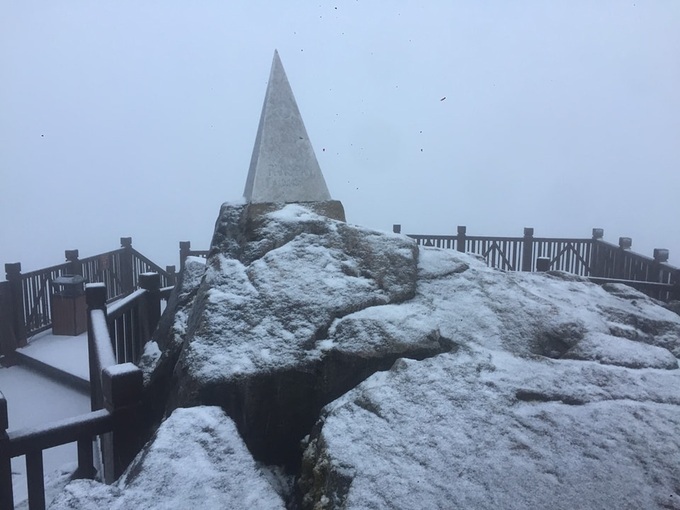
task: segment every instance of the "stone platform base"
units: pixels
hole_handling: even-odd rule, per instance
[[[316,214],[340,221],[346,222],[344,207],[341,202],[336,200],[330,200],[326,201],[304,202],[299,202],[299,204],[310,209]],[[257,221],[257,219],[263,215],[280,209],[287,204],[281,203],[264,202],[262,203],[248,203],[246,213],[247,222]]]

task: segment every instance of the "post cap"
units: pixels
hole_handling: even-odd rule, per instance
[[[98,309],[103,309],[106,307],[107,293],[107,289],[105,283],[90,283],[85,286],[87,308],[91,310]]]
[[[460,236],[460,234],[465,234],[466,232],[466,226],[457,226],[457,232]]]
[[[104,368],[102,372],[102,390],[107,406],[116,407],[131,405],[136,403],[140,400],[143,387],[143,378],[142,371],[132,363],[126,363],[114,365]]]
[[[5,263],[5,271],[8,277],[11,276],[17,276],[21,274],[21,265],[20,261],[15,263]]]
[[[65,259],[68,261],[74,261],[78,260],[79,254],[79,250],[75,249],[73,250],[65,250]]]
[[[160,274],[153,272],[147,272],[139,275],[139,285],[141,289],[152,291],[160,289]]]
[[[653,257],[656,262],[667,262],[669,258],[669,250],[667,249],[657,248],[653,250]]]
[[[121,247],[125,248],[133,246],[132,245],[132,238],[130,237],[121,237],[120,239]]]
[[[602,228],[593,228],[592,231],[592,235],[593,239],[602,239],[604,236],[604,229]]]
[[[632,246],[632,238],[628,237],[620,237],[619,240],[619,247],[622,249],[630,249]]]
[[[527,237],[532,237],[534,233],[534,228],[529,227],[525,227],[524,230],[524,236]]]
[[[393,224],[393,233],[397,233],[397,234],[401,233],[401,224]]]
[[[180,250],[190,250],[191,244],[191,242],[189,241],[180,241],[179,244]]]

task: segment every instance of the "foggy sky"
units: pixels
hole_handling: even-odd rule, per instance
[[[118,248],[120,236],[133,236],[133,246],[162,266],[178,263],[178,241],[189,240],[196,249],[207,249],[220,204],[242,196],[274,49],[278,49],[330,191],[345,207],[349,222],[384,230],[400,222],[405,233],[454,234],[457,225],[467,225],[469,234],[521,236],[523,227],[534,226],[536,236],[590,237],[592,227],[604,227],[606,240],[616,243],[619,236],[633,237],[633,250],[649,255],[655,246],[671,249],[670,263],[680,264],[680,2],[573,1],[403,2],[394,1],[280,2],[81,1],[53,2],[3,0],[0,11],[0,263],[21,261],[25,271],[63,262],[64,250],[78,248],[82,257]]]

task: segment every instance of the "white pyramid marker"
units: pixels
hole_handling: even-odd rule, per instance
[[[275,51],[271,70],[245,188],[244,196],[248,202],[258,203],[269,202],[314,202],[331,200],[330,195],[303,122],[291,88],[277,51]]]

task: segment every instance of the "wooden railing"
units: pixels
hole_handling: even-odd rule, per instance
[[[208,258],[209,250],[192,250],[190,241],[182,241],[179,243],[180,251],[180,256],[179,254],[180,262],[180,271],[184,271],[185,264],[187,257],[192,256],[204,258]]]
[[[160,274],[160,287],[174,286],[176,280],[175,267],[170,265],[163,269],[133,248],[132,238],[121,238],[121,248],[112,251],[82,259],[78,259],[78,250],[67,250],[65,253],[66,263],[27,273],[21,273],[21,263],[5,264],[7,282],[0,282],[0,302],[5,305],[0,312],[0,354],[9,354],[14,348],[26,345],[28,338],[52,327],[53,323],[52,311],[53,281],[60,276],[69,275],[82,275],[88,283],[105,283],[107,290],[107,300],[111,301],[133,292],[139,285],[141,275],[151,272]]]
[[[651,258],[631,251],[632,242],[630,238],[620,237],[618,246],[603,240],[603,229],[593,229],[592,237],[584,239],[562,238],[534,238],[534,228],[525,228],[523,237],[468,236],[466,226],[458,226],[457,235],[434,235],[408,234],[418,245],[449,249],[481,255],[489,266],[510,271],[537,271],[560,270],[586,277],[597,283],[615,282],[628,284],[655,298],[665,301],[680,299],[680,269],[667,263],[669,252],[665,249],[655,249]],[[393,230],[397,233],[401,233],[401,225],[394,225]]]
[[[11,467],[11,458],[25,456],[27,477],[29,510],[45,509],[44,479],[42,453],[45,449],[73,442],[77,442],[78,468],[74,476],[82,478],[94,478],[97,473],[95,468],[93,442],[98,437],[101,450],[101,479],[109,484],[120,476],[141,448],[140,419],[139,409],[143,388],[142,371],[131,362],[137,362],[142,352],[144,343],[150,339],[158,323],[160,312],[160,300],[164,290],[160,289],[161,277],[158,273],[139,274],[140,290],[107,307],[108,292],[105,283],[89,284],[86,289],[88,312],[88,349],[91,396],[91,412],[86,414],[37,427],[8,432],[9,424],[6,399],[0,392],[0,509],[14,508]]]

